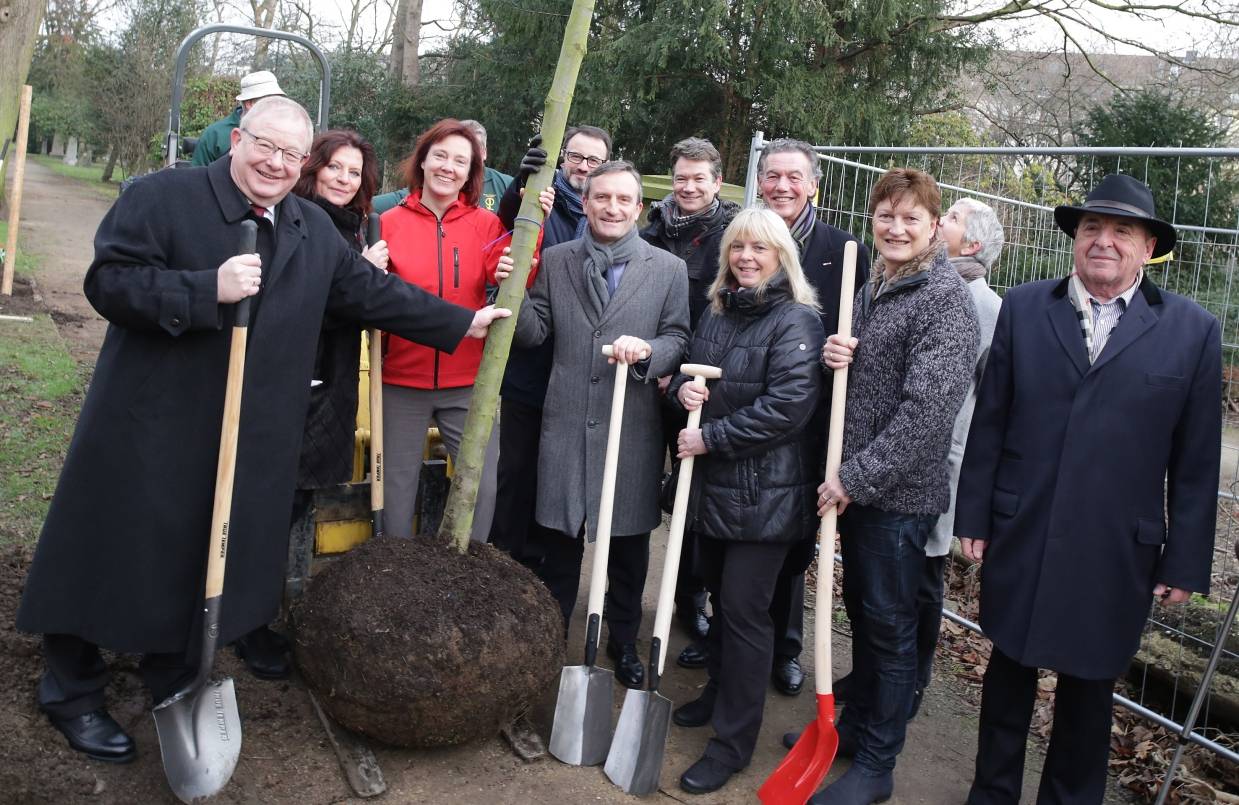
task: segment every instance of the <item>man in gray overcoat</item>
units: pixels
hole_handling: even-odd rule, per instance
[[[20,630],[41,634],[46,669],[38,687],[38,704],[74,749],[100,761],[127,762],[137,754],[132,740],[105,709],[106,667],[98,649],[144,654],[139,669],[156,705],[193,678],[198,661],[208,545],[234,303],[252,297],[219,641],[231,641],[272,620],[280,603],[289,518],[318,335],[325,313],[451,352],[465,336],[484,337],[491,319],[508,313],[488,307],[475,312],[444,301],[377,269],[350,248],[321,209],[290,194],[311,145],[312,127],[304,108],[281,96],[259,100],[231,133],[231,152],[205,168],[158,172],[135,183],[113,206],[95,234],[95,259],[86,274],[84,293],[110,323],[33,560],[16,622]],[[257,254],[236,254],[244,220],[258,224]]]
[[[1141,267],[1151,258],[1169,253],[1177,240],[1173,226],[1156,217],[1151,189],[1131,176],[1107,175],[1080,206],[1062,205],[1055,210],[1056,223],[1073,241],[1074,270],[1067,278],[1026,283],[1008,290],[1004,298],[976,402],[958,489],[955,526],[964,554],[981,562],[981,627],[994,643],[983,685],[975,779],[967,801],[971,805],[1016,805],[1020,799],[1026,743],[1040,667],[1057,671],[1054,725],[1036,802],[1099,805],[1105,790],[1115,679],[1125,672],[1137,648],[1152,599],[1174,604],[1210,587],[1221,441],[1221,341],[1219,321],[1190,299],[1159,289]]]
[[[664,464],[657,378],[677,371],[689,337],[688,276],[683,260],[647,244],[637,235],[636,222],[641,209],[641,177],[629,162],[606,162],[591,173],[583,191],[588,227],[584,237],[544,250],[539,273],[516,325],[515,343],[528,348],[553,338],[554,357],[542,422],[536,519],[545,528],[546,552],[536,571],[558,601],[567,623],[577,599],[585,537],[592,541],[597,521],[615,371],[600,350],[606,343],[614,346],[616,359],[630,365],[612,527],[607,604],[608,654],[616,661],[616,677],[628,687],[641,687],[644,673],[635,645],[641,618],[641,599],[648,566],[649,532],[662,520],[657,498]]]

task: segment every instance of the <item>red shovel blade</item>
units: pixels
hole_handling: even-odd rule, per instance
[[[837,752],[839,739],[834,722],[834,698],[832,694],[817,694],[818,718],[806,727],[795,745],[758,791],[759,800],[765,805],[804,805],[817,789],[828,773]]]

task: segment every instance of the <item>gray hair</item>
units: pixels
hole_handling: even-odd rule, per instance
[[[999,257],[1005,242],[1004,229],[992,207],[974,199],[964,198],[958,201],[969,211],[964,226],[963,238],[966,243],[980,245],[980,249],[974,257],[989,271]]]
[[[623,172],[628,173],[636,180],[638,191],[638,202],[643,192],[642,177],[633,164],[626,160],[615,160],[602,163],[588,174],[582,194],[582,198],[588,198],[591,182],[596,178],[607,174]]]
[[[460,120],[461,125],[467,127],[474,133],[478,140],[480,145],[485,148],[487,144],[487,132],[485,128],[479,121],[472,119]]]
[[[757,171],[759,175],[764,173],[766,163],[769,156],[780,153],[798,153],[806,158],[815,181],[819,181],[822,177],[822,172],[817,157],[812,145],[802,140],[787,138],[779,138],[766,145],[759,158]]]
[[[690,137],[676,143],[672,148],[670,154],[670,166],[673,174],[677,162],[681,159],[692,161],[702,161],[710,163],[713,178],[718,179],[722,174],[722,163],[721,156],[716,147],[707,140],[695,137]]]
[[[298,103],[283,95],[273,95],[258,99],[251,108],[244,113],[240,120],[240,126],[254,125],[261,117],[277,114],[282,114],[297,118],[304,124],[306,131],[306,144],[304,150],[308,150],[314,135],[313,124],[307,111]]]

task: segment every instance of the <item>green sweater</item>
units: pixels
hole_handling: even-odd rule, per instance
[[[205,129],[200,136],[192,157],[192,165],[197,166],[209,165],[221,156],[229,152],[231,131],[240,126],[241,107],[237,106],[231,115],[212,124]]]

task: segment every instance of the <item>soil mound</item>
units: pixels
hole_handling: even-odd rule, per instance
[[[397,747],[448,746],[492,735],[518,711],[542,695],[564,663],[563,619],[547,589],[530,571],[489,545],[471,545],[466,556],[432,538],[370,540],[315,575],[294,616],[297,625],[294,649],[300,671],[325,708],[342,726]]]

